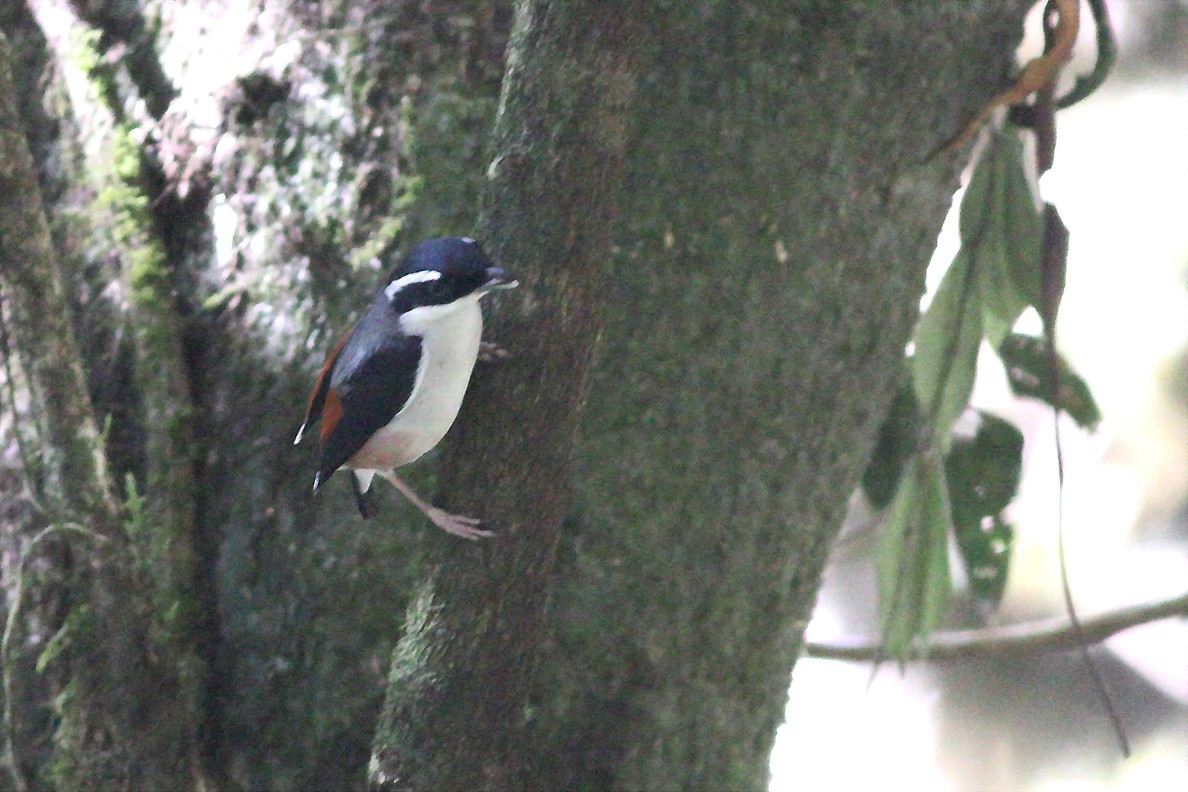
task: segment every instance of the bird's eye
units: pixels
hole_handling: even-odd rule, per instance
[[[428,293],[432,298],[439,298],[444,296],[447,290],[445,285],[439,280],[428,283],[427,289]]]

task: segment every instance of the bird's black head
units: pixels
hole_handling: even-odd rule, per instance
[[[478,297],[495,289],[511,288],[518,285],[513,276],[493,263],[475,240],[463,237],[444,237],[425,241],[416,246],[393,273],[384,291],[396,312],[404,313],[415,308],[449,304],[470,296]]]

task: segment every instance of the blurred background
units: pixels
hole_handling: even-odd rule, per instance
[[[1081,617],[1188,591],[1188,3],[1183,0],[1113,0],[1107,4],[1119,42],[1119,59],[1107,83],[1087,100],[1059,114],[1056,165],[1040,182],[1044,198],[1056,204],[1071,233],[1068,279],[1058,330],[1060,349],[1091,386],[1105,417],[1092,435],[1061,421],[1066,468],[1064,503],[1066,546],[1073,592]],[[1077,652],[1021,654],[1005,659],[910,665],[904,672],[887,663],[873,676],[869,664],[804,659],[795,668],[788,707],[797,715],[781,729],[772,760],[772,791],[874,788],[894,784],[922,790],[1188,790],[1188,620],[1181,617],[1129,630],[1093,650],[1126,727],[1134,755],[1125,762]],[[1042,404],[1012,398],[1000,365],[984,347],[973,402],[1018,424],[1026,436],[1021,494],[1007,512],[1017,529],[1010,579],[1000,610],[980,617],[955,602],[954,624],[1006,624],[1063,615],[1057,556],[1057,478],[1051,414]],[[820,643],[878,636],[873,557],[878,538],[869,513],[857,502],[833,558],[807,637]],[[928,277],[934,287],[957,247],[955,218],[949,218]],[[1084,5],[1081,41],[1069,75],[1092,67],[1094,34]],[[1042,50],[1037,6],[1019,57]],[[1024,316],[1020,330],[1040,332],[1038,316]]]

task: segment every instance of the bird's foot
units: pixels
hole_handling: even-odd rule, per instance
[[[488,363],[498,362],[510,357],[510,352],[505,348],[493,342],[482,341],[480,344],[477,359],[479,362]]]
[[[371,519],[378,515],[379,509],[371,492],[360,492],[357,490],[355,494],[356,502],[357,507],[363,519]]]
[[[435,525],[450,534],[473,541],[483,538],[488,538],[496,536],[495,532],[481,529],[477,527],[483,523],[477,518],[451,514],[442,509],[435,507],[430,507],[426,514]]]
[[[357,507],[364,520],[376,517],[379,511],[373,492],[370,488],[371,474],[367,473],[362,474],[352,469],[350,477]],[[361,476],[366,477],[361,480]]]
[[[387,480],[403,494],[438,527],[450,534],[473,541],[496,536],[495,532],[480,529],[481,519],[451,514],[443,509],[430,505],[421,498],[391,470],[375,471],[382,477]]]

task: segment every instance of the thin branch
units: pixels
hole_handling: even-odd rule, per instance
[[[981,110],[960,132],[929,155],[929,159],[940,153],[952,153],[969,141],[985,123],[995,109],[1022,103],[1027,97],[1056,82],[1075,45],[1080,25],[1080,0],[1051,0],[1058,13],[1050,48],[1041,56],[1028,61],[1012,86],[992,99]]]
[[[985,629],[952,631],[932,634],[927,646],[908,656],[931,661],[979,658],[1024,652],[1074,650],[1078,645],[1078,633],[1065,619],[1058,618]],[[1188,592],[1175,598],[1121,608],[1081,620],[1081,634],[1088,643],[1097,643],[1128,629],[1168,618],[1188,618]],[[883,656],[878,643],[861,640],[852,642],[834,643],[806,642],[805,656],[822,659],[874,662]]]

